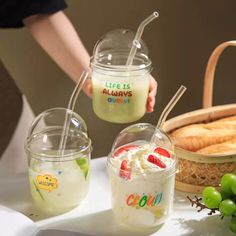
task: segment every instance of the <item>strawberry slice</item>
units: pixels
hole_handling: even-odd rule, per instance
[[[168,158],[171,158],[171,156],[169,152],[165,149],[160,147],[158,147],[153,151],[159,154]]]
[[[131,175],[131,168],[129,168],[128,163],[128,161],[127,160],[123,160],[121,164],[120,169],[119,176],[122,178],[126,179],[130,179]]]
[[[161,161],[160,159],[153,155],[149,155],[147,160],[152,163],[160,167],[161,168],[166,168],[166,164]]]
[[[127,145],[129,146],[125,146],[120,148],[114,153],[113,157],[116,157],[120,155],[121,153],[126,152],[128,151],[139,147],[138,145]]]

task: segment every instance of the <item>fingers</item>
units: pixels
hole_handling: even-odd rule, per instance
[[[84,84],[83,89],[84,93],[90,98],[92,98],[92,83],[90,78],[86,80]]]
[[[155,102],[155,98],[157,93],[157,87],[158,85],[155,79],[151,76],[149,84],[149,91],[146,107],[146,111],[149,113],[154,111]]]
[[[156,100],[155,98],[157,93],[157,89],[158,85],[156,80],[151,76],[149,83],[149,92],[147,100],[146,108],[146,112],[148,112],[149,113],[154,111],[155,102]],[[83,87],[83,90],[86,95],[90,98],[92,97],[92,84],[91,79],[87,79]]]

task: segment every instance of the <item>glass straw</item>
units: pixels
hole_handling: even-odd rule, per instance
[[[141,22],[139,26],[134,39],[133,42],[128,58],[126,64],[128,66],[132,65],[134,57],[136,53],[137,47],[137,45],[140,45],[140,40],[145,27],[148,24],[153,20],[159,16],[159,13],[156,11],[151,14],[151,15]]]
[[[177,92],[175,94],[166,106],[161,114],[156,127],[156,130],[160,128],[161,128],[165,121],[168,115],[179,100],[183,94],[186,90],[186,87],[182,85],[181,85]],[[156,132],[154,130],[154,133],[151,139],[151,143],[154,143],[155,135]]]
[[[74,89],[69,101],[68,105],[68,109],[74,111],[75,104],[77,100],[78,96],[80,92],[83,87],[84,83],[86,80],[88,76],[88,72],[87,71],[83,71],[78,81],[77,80],[77,84],[75,88]]]
[[[59,147],[60,154],[63,155],[65,148],[70,125],[70,120],[73,113],[78,96],[80,92],[83,87],[84,83],[86,80],[88,76],[88,72],[87,71],[83,71],[73,91],[68,104],[68,109],[66,112],[65,120],[64,123],[61,137]]]

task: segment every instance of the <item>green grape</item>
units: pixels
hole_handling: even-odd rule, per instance
[[[220,203],[219,208],[219,209],[222,214],[222,215],[227,216],[232,216],[236,211],[236,204],[234,203],[235,202],[229,199],[225,199],[227,200],[224,200]]]
[[[234,182],[231,187],[232,192],[236,195],[236,182]]]
[[[236,217],[232,217],[232,219],[231,219],[229,227],[232,232],[236,233]]]
[[[224,192],[231,194],[233,194],[231,187],[235,182],[236,184],[236,175],[231,173],[228,173],[224,175],[223,176],[221,179],[220,184],[221,182],[221,187]]]
[[[232,197],[232,194],[230,194],[221,190],[220,192],[222,199],[222,200],[229,199]]]
[[[206,187],[203,191],[202,196],[203,194],[203,201],[206,206],[212,209],[213,208],[218,208],[219,205],[222,200],[221,194],[214,188],[212,187]]]
[[[209,192],[210,194],[212,191],[216,191],[217,190],[213,187],[209,186],[207,188],[206,186],[203,190],[202,194],[203,196],[207,196]]]

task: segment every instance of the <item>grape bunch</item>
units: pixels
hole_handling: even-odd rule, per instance
[[[229,227],[232,232],[236,233],[236,174],[232,173],[227,173],[222,176],[222,177],[220,181],[220,188],[219,192],[216,188],[210,186],[205,188],[204,189],[202,193],[203,201],[204,205],[208,208],[210,209],[219,211],[222,217],[231,217],[231,219]]]

